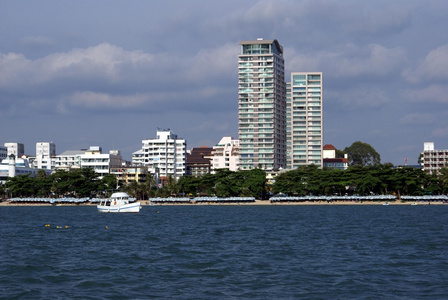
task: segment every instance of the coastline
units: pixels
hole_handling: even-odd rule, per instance
[[[398,200],[394,201],[360,201],[356,202],[352,201],[333,201],[329,202],[325,201],[315,201],[293,202],[271,202],[268,200],[255,200],[255,202],[241,203],[212,203],[214,202],[206,203],[157,203],[155,204],[145,200],[137,200],[140,201],[142,206],[211,206],[209,205],[218,206],[258,206],[262,205],[269,206],[309,205],[313,206],[317,205],[334,206],[362,205],[366,206],[379,205],[421,205],[419,206],[428,205],[446,205],[448,204],[440,201],[421,202],[403,201]],[[18,207],[33,206],[37,207],[42,206],[42,207],[51,206],[95,206],[98,204],[92,203],[72,204],[68,203],[64,204],[36,203],[13,203],[6,201],[0,202],[0,207],[4,207],[13,206]]]

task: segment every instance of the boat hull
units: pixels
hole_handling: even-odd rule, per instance
[[[108,206],[98,205],[97,206],[98,211],[104,213],[137,213],[141,210],[141,206],[140,202],[135,202],[133,203],[121,205],[112,205]]]

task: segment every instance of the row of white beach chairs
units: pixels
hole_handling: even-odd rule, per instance
[[[192,198],[182,197],[178,198],[174,197],[170,197],[166,198],[151,198],[148,200],[154,203],[189,203],[212,202],[222,202],[220,203],[227,202],[255,202],[255,198],[253,197],[229,197],[225,198],[213,197],[200,197]]]

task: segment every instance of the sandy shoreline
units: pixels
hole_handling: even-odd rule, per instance
[[[243,203],[162,203],[152,204],[150,201],[140,200],[142,206],[201,206],[205,205],[224,206],[232,205],[233,206],[247,206],[260,205],[279,206],[302,205],[350,205],[446,205],[448,204],[440,201],[428,202],[396,201],[360,201],[356,202],[350,201],[334,201],[330,202],[324,201],[316,201],[294,202],[276,202],[272,203],[268,200],[256,200],[255,202]],[[96,204],[85,203],[79,204],[56,204],[56,205],[48,203],[13,203],[6,201],[0,202],[0,206],[70,206],[96,206]]]

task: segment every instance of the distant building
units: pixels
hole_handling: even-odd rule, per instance
[[[437,174],[441,168],[444,168],[448,167],[448,149],[438,150],[434,150],[434,142],[424,142],[424,149],[421,155],[420,163],[424,171],[431,174]]]
[[[85,153],[85,150],[67,150],[60,154],[55,156],[55,161],[54,165],[56,170],[62,169],[68,171],[72,169],[81,168],[81,155]]]
[[[143,183],[147,181],[151,175],[148,171],[148,168],[143,166],[128,166],[124,167],[110,168],[110,174],[114,175],[118,182],[118,186],[124,186],[134,181],[139,183]]]
[[[188,153],[186,157],[187,175],[191,175],[197,177],[199,177],[210,173],[211,171],[212,164],[211,164],[213,148],[203,146],[198,148],[194,148]]]
[[[104,175],[109,174],[112,168],[118,168],[122,166],[123,162],[121,154],[119,150],[112,150],[107,153],[102,153],[102,148],[98,146],[92,146],[88,149],[80,150],[68,150],[54,157],[54,169],[58,170],[62,169],[63,170],[69,171],[73,169],[86,168],[92,168],[97,173],[99,177],[103,177]]]
[[[56,148],[55,144],[51,142],[39,142],[37,143],[36,144],[36,155],[33,164],[33,166],[37,168],[54,169],[55,164]]]
[[[333,145],[329,144],[323,146],[323,166],[326,167],[334,169],[347,170],[349,161],[346,155],[344,158],[337,158],[336,155],[336,149]]]
[[[323,160],[322,154],[323,132],[323,80],[321,72],[291,72],[291,81],[287,83],[286,124],[286,154],[287,169],[295,169],[298,167],[313,164],[322,168]]]
[[[8,150],[7,147],[0,145],[0,162],[4,159],[8,158],[7,157]]]
[[[7,154],[8,158],[12,153],[15,157],[15,158],[19,158],[26,153],[24,153],[24,148],[25,150],[24,144],[20,143],[5,143],[4,146],[7,147]]]
[[[166,130],[157,129],[157,138],[153,139],[142,140],[142,147],[141,151],[143,154],[143,158],[139,153],[138,157],[135,151],[133,157],[133,164],[135,165],[139,164],[148,167],[148,171],[153,174],[154,174],[163,181],[170,176],[177,180],[182,176],[186,174],[186,140],[179,137],[168,129]]]
[[[6,180],[11,177],[15,177],[19,175],[28,175],[31,177],[35,177],[38,172],[43,169],[32,168],[27,158],[23,157],[19,158],[15,158],[14,154],[10,154],[7,159],[3,159],[0,163],[0,183],[5,185]],[[51,170],[45,170],[44,170],[48,176],[51,172]]]
[[[213,156],[212,167],[211,165],[212,170],[221,169],[227,169],[231,171],[235,171],[239,170],[240,163],[239,156],[240,152],[239,141],[238,139],[234,139],[231,137],[223,137],[217,145],[213,146]]]
[[[91,168],[95,170],[99,175],[100,178],[110,173],[110,169],[114,168],[121,167],[122,163],[122,158],[121,154],[119,150],[110,150],[108,154],[102,153],[101,147],[96,146],[92,146],[81,155],[80,154],[81,166],[83,168]]]
[[[141,149],[132,153],[132,165],[139,166],[145,165],[144,164],[144,156],[143,149]]]

